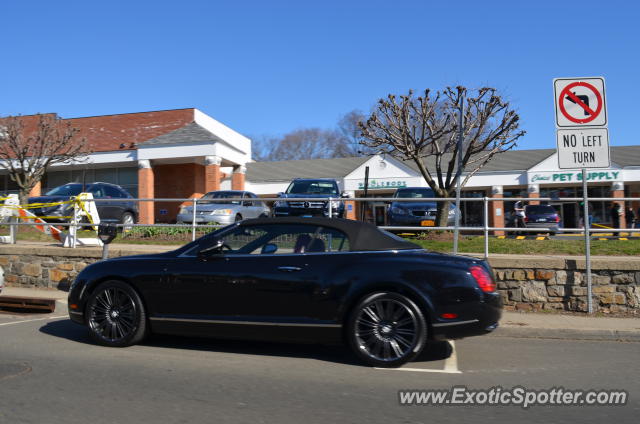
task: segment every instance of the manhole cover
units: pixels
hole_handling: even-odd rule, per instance
[[[25,374],[31,372],[32,368],[26,364],[22,363],[0,363],[0,380],[3,379],[17,376]]]

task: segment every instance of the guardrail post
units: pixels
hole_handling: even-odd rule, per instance
[[[71,247],[76,249],[78,225],[77,227],[78,219],[78,206],[77,202],[74,201],[73,206],[73,214],[72,223],[70,227],[69,228],[69,234],[71,237]]]
[[[488,199],[485,195],[483,198],[483,209],[484,243],[484,258],[488,260],[489,254],[489,219],[488,210],[489,212],[488,203]]]
[[[332,199],[333,198],[329,197],[328,202],[328,217],[331,218],[332,218]]]
[[[16,244],[17,236],[16,234],[17,226],[16,224],[17,218],[13,217],[9,217],[10,242],[12,244]]]
[[[196,237],[196,225],[197,205],[197,200],[194,196],[192,203],[193,204],[192,217],[192,241],[195,241]]]

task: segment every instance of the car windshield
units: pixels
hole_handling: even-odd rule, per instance
[[[415,189],[405,189],[399,190],[395,193],[394,197],[399,198],[434,198],[436,197],[433,190],[425,188],[419,188]]]
[[[551,206],[541,205],[530,205],[525,207],[525,213],[527,214],[534,215],[551,214],[555,214],[556,210]]]
[[[82,184],[66,184],[55,188],[47,192],[46,195],[55,196],[76,196],[82,192]]]
[[[206,199],[224,199],[239,198],[243,197],[241,192],[211,192],[204,195],[200,200],[204,200],[201,202],[199,201],[200,204],[240,204],[240,201],[236,200],[229,200],[225,201],[223,200],[212,202],[214,201],[207,202]]]
[[[323,194],[335,196],[339,196],[337,184],[335,182],[327,181],[293,181],[289,186],[285,193],[290,194],[310,194],[314,195],[319,194]]]

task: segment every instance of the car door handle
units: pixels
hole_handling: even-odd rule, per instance
[[[284,272],[297,272],[302,270],[302,268],[293,266],[282,266],[277,268],[279,269],[277,270]]]

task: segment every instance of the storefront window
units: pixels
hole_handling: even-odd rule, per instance
[[[484,216],[484,207],[482,201],[461,201],[462,221],[462,226],[483,226]],[[485,192],[482,190],[477,190],[473,191],[465,191],[461,193],[461,196],[465,198],[477,198],[481,199],[485,196]]]
[[[95,182],[105,182],[119,185],[129,192],[133,197],[137,197],[138,192],[137,175],[137,168],[130,167],[128,168],[90,169],[84,170],[62,171],[48,172],[43,179],[42,192],[44,193],[58,186],[71,182],[85,183],[87,184]]]

